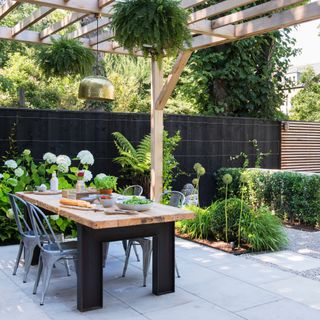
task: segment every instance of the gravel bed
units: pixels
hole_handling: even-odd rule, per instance
[[[297,253],[315,258],[320,260],[320,231],[316,232],[312,232],[299,230],[290,228],[285,228],[285,232],[286,232],[288,236],[289,242],[286,249]],[[320,281],[320,268],[312,269],[305,271],[296,271],[285,268],[268,262],[264,262],[255,258],[256,255],[259,255],[256,253],[242,255],[246,258],[250,259],[263,264],[288,272],[314,280]]]

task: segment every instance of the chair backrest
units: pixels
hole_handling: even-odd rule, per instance
[[[169,196],[169,205],[175,207],[181,207],[184,205],[185,201],[185,195],[178,191],[164,191],[166,192],[162,193],[161,199],[166,196]]]
[[[142,186],[138,185],[133,185],[128,187],[124,190],[123,195],[128,195],[141,196],[143,192],[143,190]]]
[[[45,241],[46,244],[51,244],[56,246],[58,247],[56,248],[62,252],[63,250],[59,242],[57,237],[54,232],[49,221],[48,217],[44,214],[42,210],[36,206],[28,202],[27,205],[29,210],[32,226],[33,231],[36,238],[37,238],[38,244],[41,249],[43,249],[43,245]]]
[[[14,216],[18,229],[19,234],[24,237],[31,236],[31,232],[32,230],[27,220],[30,219],[30,215],[28,209],[26,201],[25,201],[19,197],[13,194],[8,194],[9,199]]]

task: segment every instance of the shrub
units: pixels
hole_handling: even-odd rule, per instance
[[[269,250],[274,251],[282,249],[286,245],[288,241],[287,237],[285,233],[280,219],[271,213],[269,209],[265,207],[262,207],[258,209],[248,212],[243,224],[242,231],[243,236],[247,239],[247,241],[252,247],[256,251],[260,251]]]
[[[210,211],[200,208],[196,206],[191,206],[187,208],[194,212],[196,216],[193,220],[183,220],[176,225],[178,230],[182,233],[188,234],[192,239],[196,238],[201,239],[206,239],[210,237],[211,235],[211,219],[212,219]]]
[[[237,241],[239,221],[241,208],[241,200],[237,198],[229,198],[228,200],[218,201],[212,204],[208,209],[208,211],[211,217],[211,231],[214,239],[226,241],[226,233],[225,208],[227,208],[228,216],[228,241]],[[243,215],[245,218],[250,210],[248,205],[244,203],[243,206]]]
[[[234,168],[222,168],[217,172],[218,198],[222,199],[224,196],[224,186],[222,178],[227,172],[233,177],[233,181],[228,188],[231,196],[240,197],[240,177],[242,172],[246,171],[247,183],[244,199],[255,208],[266,206],[274,210],[277,216],[282,219],[288,219],[291,221],[295,221],[312,226],[316,226],[320,221],[320,175],[307,175],[296,172],[278,171],[274,172],[266,170]]]

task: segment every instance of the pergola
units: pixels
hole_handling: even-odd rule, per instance
[[[178,81],[181,74],[193,51],[223,44],[291,26],[320,18],[320,0],[308,4],[300,0],[272,0],[259,4],[252,0],[225,0],[213,5],[208,5],[204,8],[205,0],[182,0],[180,6],[191,11],[189,18],[188,25],[193,37],[191,46],[179,54],[171,72],[166,80],[163,79],[163,73],[156,61],[152,61],[152,90],[151,113],[152,157],[151,182],[151,198],[158,200],[162,191],[163,151],[163,110]],[[113,40],[113,33],[108,27],[112,18],[112,9],[117,0],[7,0],[0,8],[0,21],[13,10],[23,3],[29,3],[35,5],[35,11],[12,28],[0,26],[0,39],[18,41],[35,44],[52,44],[52,39],[60,37],[59,32],[65,28],[90,15],[100,14],[99,27],[101,33],[99,37],[99,51],[114,54],[130,54],[127,50]],[[69,38],[79,39],[85,47],[97,50],[97,38],[89,35],[96,30],[96,21],[65,35]],[[57,9],[67,10],[68,14],[60,21],[39,32],[28,29],[33,25]],[[138,51],[133,55],[140,56]]]

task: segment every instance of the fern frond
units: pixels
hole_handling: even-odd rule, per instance
[[[113,135],[115,139],[115,144],[119,152],[124,151],[132,154],[132,156],[137,156],[135,148],[133,146],[125,136],[119,132],[114,132]]]
[[[140,162],[144,162],[145,163],[149,162],[151,151],[151,139],[150,135],[146,135],[141,141],[138,146],[137,149],[137,158]]]

